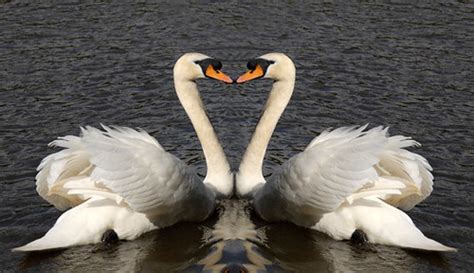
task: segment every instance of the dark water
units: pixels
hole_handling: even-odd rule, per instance
[[[205,173],[203,155],[191,125],[177,100],[172,84],[172,67],[176,59],[185,52],[197,51],[222,59],[225,71],[233,77],[243,72],[248,59],[273,51],[285,52],[294,59],[297,69],[297,81],[295,93],[271,141],[265,165],[266,174],[306,146],[311,139],[326,128],[366,123],[389,126],[391,133],[411,136],[423,144],[417,151],[428,159],[434,167],[435,187],[431,197],[408,213],[427,236],[459,249],[458,253],[439,254],[417,252],[382,246],[367,250],[332,240],[324,235],[288,224],[268,224],[252,218],[256,226],[266,237],[265,241],[252,242],[251,248],[271,263],[267,270],[305,272],[431,272],[435,271],[470,272],[474,271],[474,184],[474,114],[474,4],[448,1],[443,4],[396,2],[390,4],[306,3],[295,1],[284,4],[228,1],[193,4],[83,4],[75,3],[42,5],[0,1],[0,250],[0,271],[101,272],[166,272],[204,269],[198,264],[220,246],[203,239],[220,218],[216,215],[202,224],[183,223],[107,249],[90,246],[77,247],[63,251],[31,255],[11,253],[10,249],[42,236],[61,214],[36,194],[34,182],[35,168],[43,157],[52,152],[46,145],[58,136],[78,134],[80,125],[97,126],[101,123],[143,128],[155,136],[166,149]],[[212,121],[233,167],[237,168],[272,82],[258,81],[236,87],[204,80],[198,82]],[[235,240],[225,248],[227,262],[241,262],[243,241]]]

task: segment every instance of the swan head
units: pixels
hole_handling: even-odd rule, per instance
[[[269,53],[259,57],[255,59],[250,60],[247,64],[248,71],[240,76],[236,81],[238,83],[242,83],[261,78],[266,78],[271,79],[277,81],[294,81],[296,72],[294,64],[292,60],[286,55],[282,53]]]
[[[186,53],[178,59],[174,67],[174,77],[176,80],[187,81],[193,81],[197,79],[204,78],[209,78],[218,80],[227,83],[232,83],[233,81],[230,77],[221,71],[222,63],[218,60],[203,54],[199,53]]]

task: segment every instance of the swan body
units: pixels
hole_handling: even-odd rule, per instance
[[[204,181],[200,180],[195,171],[176,157],[164,150],[157,140],[145,132],[124,127],[111,127],[103,126],[103,130],[90,127],[81,128],[81,136],[64,136],[50,144],[64,149],[46,157],[38,167],[39,172],[36,177],[37,193],[58,209],[67,211],[60,216],[55,224],[43,237],[21,247],[13,249],[13,251],[34,251],[75,246],[100,242],[104,232],[111,229],[116,233],[119,239],[132,240],[144,233],[155,229],[172,225],[179,221],[203,221],[214,210],[216,197],[227,196],[233,192],[233,179],[228,162],[207,116],[194,80],[198,78],[209,77],[232,83],[230,78],[220,71],[221,65],[219,61],[198,53],[187,53],[178,60],[174,69],[175,87],[179,98],[196,130],[205,154],[208,171]]]
[[[428,238],[417,228],[409,217],[401,209],[408,210],[429,196],[433,188],[431,167],[425,158],[405,149],[419,144],[410,138],[402,136],[389,136],[386,128],[378,127],[366,130],[367,126],[357,127],[345,127],[324,131],[307,146],[304,151],[292,157],[266,181],[262,173],[262,166],[265,152],[272,133],[293,92],[295,77],[295,67],[290,58],[280,53],[270,53],[248,63],[249,71],[236,80],[240,83],[262,77],[275,80],[261,118],[240,165],[236,178],[237,195],[252,197],[255,209],[262,218],[269,221],[290,221],[298,225],[318,230],[327,234],[337,240],[349,240],[355,230],[362,230],[367,236],[369,242],[402,247],[436,251],[452,251],[456,250]]]

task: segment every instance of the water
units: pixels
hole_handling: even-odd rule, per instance
[[[397,2],[387,4],[315,3],[291,2],[284,4],[228,1],[183,5],[170,3],[140,4],[82,4],[76,3],[34,4],[0,1],[0,227],[1,271],[94,272],[98,271],[145,272],[166,272],[204,269],[199,263],[214,254],[222,244],[206,241],[207,235],[219,221],[218,213],[205,222],[197,224],[185,223],[148,234],[132,242],[123,242],[106,250],[96,246],[84,246],[56,252],[28,255],[12,253],[8,250],[42,236],[61,214],[36,194],[34,183],[35,169],[42,158],[54,151],[45,145],[59,136],[79,133],[78,126],[108,124],[143,128],[155,136],[166,149],[197,168],[201,175],[205,174],[205,164],[196,136],[186,115],[178,103],[172,84],[172,67],[176,59],[185,52],[197,51],[222,59],[225,73],[235,76],[243,72],[247,60],[272,51],[284,52],[294,59],[297,69],[297,82],[294,95],[278,126],[269,146],[264,171],[266,175],[309,143],[311,139],[326,128],[366,123],[389,126],[391,133],[411,136],[424,145],[416,151],[429,159],[434,168],[435,190],[429,198],[409,212],[410,217],[427,236],[459,249],[458,253],[423,253],[382,246],[362,250],[345,242],[335,241],[322,234],[284,223],[264,223],[250,211],[246,214],[265,239],[250,242],[234,239],[222,247],[226,263],[251,263],[245,250],[249,242],[257,257],[273,271],[315,272],[319,271],[394,272],[473,271],[474,265],[473,191],[474,163],[473,116],[474,4],[448,1],[442,4]],[[267,80],[236,86],[203,80],[198,82],[211,119],[232,165],[236,168],[249,139],[271,85]]]

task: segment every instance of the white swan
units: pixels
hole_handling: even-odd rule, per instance
[[[325,233],[337,240],[350,239],[353,234],[366,236],[369,242],[411,248],[438,251],[454,251],[455,249],[443,245],[424,236],[407,215],[396,207],[408,210],[429,196],[432,190],[432,181],[431,168],[426,159],[404,149],[419,144],[405,136],[388,136],[386,128],[379,127],[364,131],[366,127],[346,127],[324,132],[314,139],[304,151],[292,157],[266,182],[262,174],[262,166],[266,148],[277,123],[293,92],[295,80],[295,67],[290,58],[280,53],[270,53],[251,61],[247,65],[249,70],[237,79],[237,84],[262,77],[275,80],[262,115],[243,158],[236,176],[236,188],[238,195],[253,197],[254,207],[261,217],[269,221],[290,221],[298,225],[312,228]]]
[[[233,179],[228,162],[206,113],[195,82],[196,79],[207,77],[230,83],[232,79],[220,71],[222,66],[220,62],[205,55],[196,53],[187,53],[178,59],[174,67],[174,80],[176,92],[194,127],[203,149],[207,166],[207,173],[203,183],[197,176],[194,171],[183,162],[163,149],[158,141],[145,132],[123,127],[103,127],[104,131],[90,127],[82,128],[82,136],[66,136],[50,143],[64,149],[48,156],[39,165],[36,185],[39,195],[59,209],[64,210],[71,208],[59,217],[54,226],[41,238],[12,251],[33,251],[96,243],[100,242],[104,234],[109,237],[111,229],[118,239],[131,240],[150,230],[171,225],[179,221],[202,221],[214,210],[216,195],[229,196],[233,191]]]

